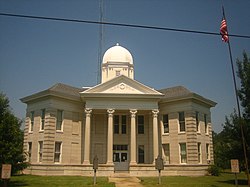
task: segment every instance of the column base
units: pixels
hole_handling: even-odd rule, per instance
[[[137,165],[137,162],[135,161],[130,161],[130,164],[128,165]]]
[[[83,165],[90,165],[90,161],[86,160],[83,162]]]
[[[115,164],[111,161],[109,161],[105,164],[108,165],[114,166],[113,165]]]

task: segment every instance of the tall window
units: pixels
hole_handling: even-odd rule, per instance
[[[57,115],[56,126],[56,130],[62,130],[63,118],[63,111],[61,110],[57,110]]]
[[[180,132],[185,132],[185,117],[184,112],[179,112],[179,128]]]
[[[198,151],[198,156],[197,154],[198,158],[198,163],[202,163],[202,159],[201,150],[201,144],[199,141],[197,145]]]
[[[164,114],[166,115],[163,115],[163,121],[164,133],[169,133],[169,123],[168,114]]]
[[[39,141],[38,144],[38,162],[42,162],[43,146],[43,141]]]
[[[45,120],[45,109],[42,109],[41,112],[41,123],[40,130],[44,130]]]
[[[30,112],[30,132],[32,132],[34,128],[34,111]]]
[[[114,115],[114,134],[119,134],[119,115]]]
[[[127,132],[127,122],[126,115],[114,115],[114,134],[126,134]]]
[[[58,163],[61,162],[61,148],[62,142],[55,142],[55,147],[54,158],[54,162]]]
[[[138,134],[144,134],[144,116],[142,115],[138,115],[138,121],[137,119],[138,127]]]
[[[31,162],[32,150],[32,142],[28,142],[28,162]]]
[[[210,161],[210,148],[209,144],[206,144],[206,156],[208,161]]]
[[[162,145],[163,147],[165,158],[166,163],[168,163],[169,165],[170,161],[170,149],[169,144],[164,144]]]
[[[139,145],[138,148],[138,163],[144,163],[144,145]]]
[[[186,143],[181,143],[179,144],[180,150],[180,162],[183,163],[187,163],[187,156],[186,147]]]
[[[199,132],[200,132],[199,119],[199,112],[196,111],[196,131]]]
[[[205,130],[206,135],[208,132],[208,127],[207,120],[207,116],[208,115],[204,114],[204,118]]]
[[[127,127],[126,122],[126,115],[122,115],[122,127],[121,125],[122,129],[122,134],[126,134]]]

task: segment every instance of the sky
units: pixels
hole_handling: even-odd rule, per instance
[[[97,85],[99,37],[99,25],[93,24],[32,19],[0,16],[0,90],[9,98],[11,107],[14,114],[21,119],[25,119],[26,105],[20,101],[20,98],[45,90],[57,83],[62,83],[77,87]],[[135,80],[156,89],[168,88],[180,85],[217,103],[215,107],[211,109],[213,128],[215,132],[220,132],[226,116],[230,115],[236,107],[236,103],[228,48],[227,44],[222,42],[220,36],[136,28],[123,27],[104,25],[103,52],[118,43],[129,50],[133,56],[135,69]],[[104,14],[103,18],[105,22],[145,25],[152,26],[212,32],[219,32],[220,23],[222,18],[222,4],[224,4],[229,34],[250,35],[250,0],[244,0],[148,0],[104,0]],[[100,13],[99,0],[13,0],[0,0],[0,13],[6,13],[94,21],[99,21]],[[242,59],[243,49],[250,55],[250,39],[231,37],[230,40],[234,64],[236,69],[236,58]]]

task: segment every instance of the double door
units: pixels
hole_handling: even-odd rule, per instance
[[[128,151],[114,151],[113,155],[114,169],[116,171],[128,171],[129,169],[128,153]]]

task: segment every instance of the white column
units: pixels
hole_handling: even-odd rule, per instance
[[[136,115],[137,111],[136,109],[132,109],[131,111],[130,109],[131,117],[131,138],[130,142],[131,140],[130,145],[130,164],[136,164],[136,144],[137,146],[136,139]]]
[[[158,115],[159,111],[158,109],[154,109],[153,111],[152,109],[153,117],[153,159],[154,157],[153,163],[157,157],[159,153],[159,149],[158,134]]]
[[[85,109],[86,116],[85,129],[84,144],[84,160],[83,164],[90,164],[90,131],[91,133],[90,129],[91,119],[91,114],[92,110],[88,108]]]
[[[107,144],[107,164],[113,164],[113,113],[116,111],[112,109],[109,109],[107,110],[108,114],[108,132],[107,137],[108,135]]]

